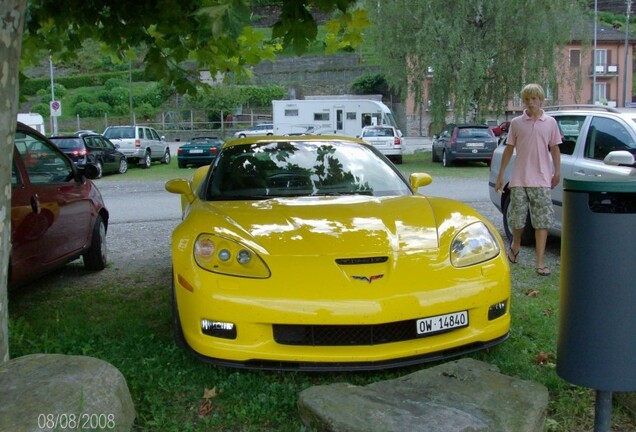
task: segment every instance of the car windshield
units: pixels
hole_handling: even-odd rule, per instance
[[[273,197],[287,197],[333,195],[354,195],[389,196],[413,194],[400,173],[384,161],[374,149],[357,143],[334,141],[282,141],[233,146],[223,149],[211,173],[211,177],[207,184],[206,199],[211,200],[246,199],[265,199]]]
[[[54,137],[50,139],[56,144],[58,148],[64,151],[74,150],[78,150],[83,148],[83,141],[79,138],[56,138]]]
[[[121,127],[109,128],[104,132],[104,136],[109,139],[118,139],[131,138],[135,138],[135,128],[131,126],[132,127]]]

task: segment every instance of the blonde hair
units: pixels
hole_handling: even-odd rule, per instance
[[[524,86],[521,92],[521,97],[522,101],[526,96],[533,97],[531,96],[538,97],[542,102],[545,98],[545,94],[543,88],[539,84],[531,83]]]

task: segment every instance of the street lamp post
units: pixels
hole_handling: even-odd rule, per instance
[[[624,48],[625,52],[624,59],[623,82],[623,106],[626,107],[628,103],[627,94],[627,78],[629,69],[628,60],[629,45],[628,43],[629,29],[629,25],[631,10],[631,0],[626,0],[627,7],[626,14],[625,42],[625,46]]]

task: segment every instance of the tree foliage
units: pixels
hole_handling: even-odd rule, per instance
[[[42,60],[42,52],[59,59],[73,59],[85,40],[93,40],[124,64],[130,62],[138,50],[145,50],[144,62],[146,77],[165,83],[162,92],[173,87],[182,93],[195,91],[198,80],[198,69],[209,69],[213,76],[219,71],[247,75],[250,66],[263,60],[272,59],[278,47],[266,44],[262,35],[249,27],[250,2],[245,0],[31,0],[0,0],[0,85],[0,102],[6,109],[0,111],[0,127],[2,147],[0,154],[0,221],[0,250],[0,362],[8,360],[7,287],[7,275],[10,247],[10,213],[11,169],[19,86],[19,64],[39,64]],[[284,44],[290,44],[299,53],[316,37],[316,24],[311,8],[328,12],[338,9],[341,13],[338,22],[355,24],[353,30],[345,30],[340,26],[335,39],[347,40],[353,45],[364,14],[359,12],[352,14],[347,10],[356,0],[298,0],[283,2],[283,10],[277,24],[277,35],[283,37]]]
[[[446,0],[368,0],[369,16],[373,24],[370,31],[389,84],[405,96],[408,91],[415,96],[418,107],[428,104],[433,121],[443,124],[448,113],[448,104],[451,102],[456,120],[483,120],[488,112],[502,113],[511,97],[527,82],[538,82],[556,92],[558,86],[555,72],[557,48],[571,40],[573,30],[581,24],[586,2],[579,0],[478,0],[450,2]]]

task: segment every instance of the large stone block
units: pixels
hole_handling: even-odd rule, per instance
[[[543,432],[548,401],[548,389],[538,383],[516,379],[502,374],[494,365],[467,358],[419,371],[394,380],[382,381],[362,387],[345,384],[336,384],[311,387],[300,393],[298,404],[301,419],[305,426],[312,430],[339,432],[469,432],[486,431]]]
[[[15,432],[36,432],[59,430],[89,430],[130,431],[135,417],[134,406],[125,379],[119,370],[105,361],[90,357],[53,354],[34,354],[13,359],[0,365],[0,431]]]

